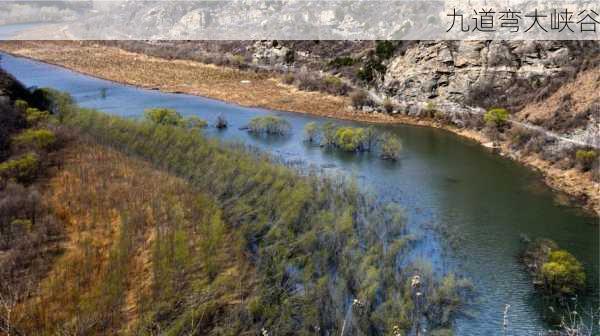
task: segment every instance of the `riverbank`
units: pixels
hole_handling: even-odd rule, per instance
[[[167,92],[182,93],[203,96],[245,106],[306,113],[334,118],[379,123],[400,123],[431,127],[442,128],[485,145],[491,141],[481,132],[449,126],[427,119],[418,119],[406,116],[393,116],[381,113],[366,113],[356,111],[350,107],[351,103],[349,98],[329,95],[324,93],[300,91],[293,86],[284,84],[282,79],[279,75],[246,71],[182,60],[167,60],[124,51],[117,48],[78,42],[1,42],[0,50],[13,54],[65,67],[81,73],[125,84]],[[519,155],[509,148],[508,144],[502,144],[496,149],[503,155],[514,159],[542,173],[546,182],[550,187],[568,194],[573,201],[587,209],[600,213],[600,185],[592,181],[591,173],[583,173],[574,169],[564,170],[556,168],[536,155]]]

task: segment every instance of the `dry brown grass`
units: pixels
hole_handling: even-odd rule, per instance
[[[27,334],[40,334],[73,333],[98,334],[135,333],[139,320],[145,313],[138,304],[144,299],[151,299],[153,288],[153,268],[152,251],[157,228],[173,225],[169,212],[174,204],[181,205],[189,235],[189,244],[192,250],[203,237],[193,229],[199,224],[196,211],[199,194],[191,190],[183,180],[152,168],[148,163],[128,157],[116,151],[90,143],[78,143],[70,146],[64,150],[64,167],[51,178],[45,192],[49,205],[66,225],[67,238],[64,242],[64,254],[57,259],[48,275],[42,280],[33,296],[19,306],[15,314],[19,329]],[[220,295],[224,305],[239,303],[241,290],[228,288],[253,275],[245,257],[236,250],[236,237],[230,234],[227,240],[230,244],[219,252],[220,269],[218,278],[223,285],[215,295]],[[113,259],[123,232],[123,214],[130,216],[129,225],[135,225],[135,229],[129,238],[134,242],[122,266],[125,272],[122,276],[126,283],[120,304],[110,306],[111,311],[102,311],[107,283],[115,266]],[[192,277],[197,280],[207,277],[200,272]]]
[[[559,89],[546,99],[528,105],[523,109],[517,113],[517,118],[537,124],[545,122],[552,118],[565,120],[574,117],[590,108],[593,103],[598,103],[600,96],[600,66],[580,73],[572,82],[567,83],[559,88]],[[570,96],[570,107],[560,111],[559,115],[555,112],[561,105],[567,96]]]

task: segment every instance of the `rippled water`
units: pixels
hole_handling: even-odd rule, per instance
[[[231,126],[223,132],[210,127],[205,134],[222,139],[242,141],[289,160],[299,161],[331,171],[355,176],[363,186],[382,199],[397,201],[405,208],[409,227],[423,238],[411,258],[431,260],[435,270],[441,273],[453,271],[470,278],[474,283],[477,294],[476,302],[467,310],[467,315],[457,318],[456,335],[501,335],[504,304],[510,304],[508,335],[536,335],[544,328],[535,294],[528,276],[518,262],[517,255],[521,248],[520,235],[524,234],[531,238],[544,237],[552,239],[583,261],[588,272],[590,288],[582,302],[598,307],[599,233],[598,219],[575,208],[557,204],[557,195],[544,185],[539,175],[516,163],[493,154],[479,145],[442,130],[404,125],[375,125],[377,129],[394,132],[401,139],[403,146],[402,158],[396,163],[382,161],[369,154],[354,155],[330,152],[302,143],[303,126],[310,121],[321,123],[328,119],[298,114],[242,107],[200,97],[164,93],[130,87],[82,75],[57,67],[4,54],[1,65],[28,86],[51,87],[71,93],[80,105],[123,116],[140,116],[146,107],[168,107],[176,109],[185,115],[198,115],[213,124],[219,114],[225,115]],[[254,115],[279,114],[292,124],[292,135],[285,138],[256,138],[240,130]],[[361,124],[352,122],[338,121],[345,124]],[[107,97],[101,96],[104,89]]]

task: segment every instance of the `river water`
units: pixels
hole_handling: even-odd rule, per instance
[[[438,273],[454,272],[472,279],[476,293],[475,300],[455,322],[456,335],[501,335],[504,305],[510,303],[508,335],[537,335],[546,328],[541,318],[540,305],[527,274],[518,262],[517,255],[522,247],[521,236],[550,238],[572,253],[585,264],[590,288],[581,302],[588,307],[598,307],[599,237],[598,218],[560,202],[564,197],[546,187],[540,176],[519,164],[494,154],[480,145],[443,130],[403,125],[374,125],[378,130],[394,132],[401,140],[404,147],[400,160],[395,163],[383,161],[370,154],[344,154],[326,151],[303,143],[303,127],[308,122],[322,123],[329,119],[299,114],[244,107],[200,97],[139,89],[79,74],[62,68],[8,55],[2,55],[1,66],[27,86],[50,87],[69,92],[80,105],[120,116],[135,117],[142,115],[144,109],[151,107],[172,107],[184,115],[196,115],[214,124],[218,115],[224,115],[231,125],[226,131],[219,131],[212,127],[205,130],[206,135],[229,141],[242,141],[287,160],[322,168],[326,171],[355,176],[364,188],[384,200],[397,201],[405,210],[409,228],[422,238],[410,259],[427,259]],[[282,116],[292,124],[292,135],[284,138],[254,137],[239,129],[253,117],[269,114]],[[357,122],[339,121],[339,123],[361,125]]]

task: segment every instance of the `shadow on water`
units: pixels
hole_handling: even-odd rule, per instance
[[[588,306],[598,306],[599,236],[597,218],[575,208],[555,203],[556,194],[542,183],[539,175],[516,163],[493,154],[475,143],[441,130],[403,125],[375,125],[376,130],[393,132],[402,140],[403,149],[399,162],[380,161],[374,153],[353,154],[327,150],[303,142],[303,127],[309,120],[321,124],[329,119],[305,115],[241,107],[205,98],[143,90],[82,75],[60,68],[20,58],[4,56],[1,65],[28,86],[50,87],[69,92],[82,106],[128,117],[140,116],[147,107],[171,107],[186,115],[197,115],[213,125],[220,114],[230,123],[226,131],[210,127],[203,131],[207,136],[228,141],[236,141],[268,151],[293,165],[320,167],[326,173],[338,173],[355,177],[359,184],[384,202],[393,201],[400,203],[405,210],[408,230],[420,239],[409,258],[430,260],[436,273],[453,271],[471,278],[479,297],[469,316],[458,317],[455,331],[459,335],[496,335],[502,328],[504,304],[509,304],[509,335],[534,335],[545,328],[530,278],[516,258],[522,248],[520,237],[523,233],[531,238],[543,237],[552,239],[579,258],[586,267],[591,290],[581,301]],[[258,137],[238,129],[248,123],[251,117],[273,114],[286,118],[292,126],[290,135],[284,138]],[[362,125],[356,122],[339,121],[341,125]]]

